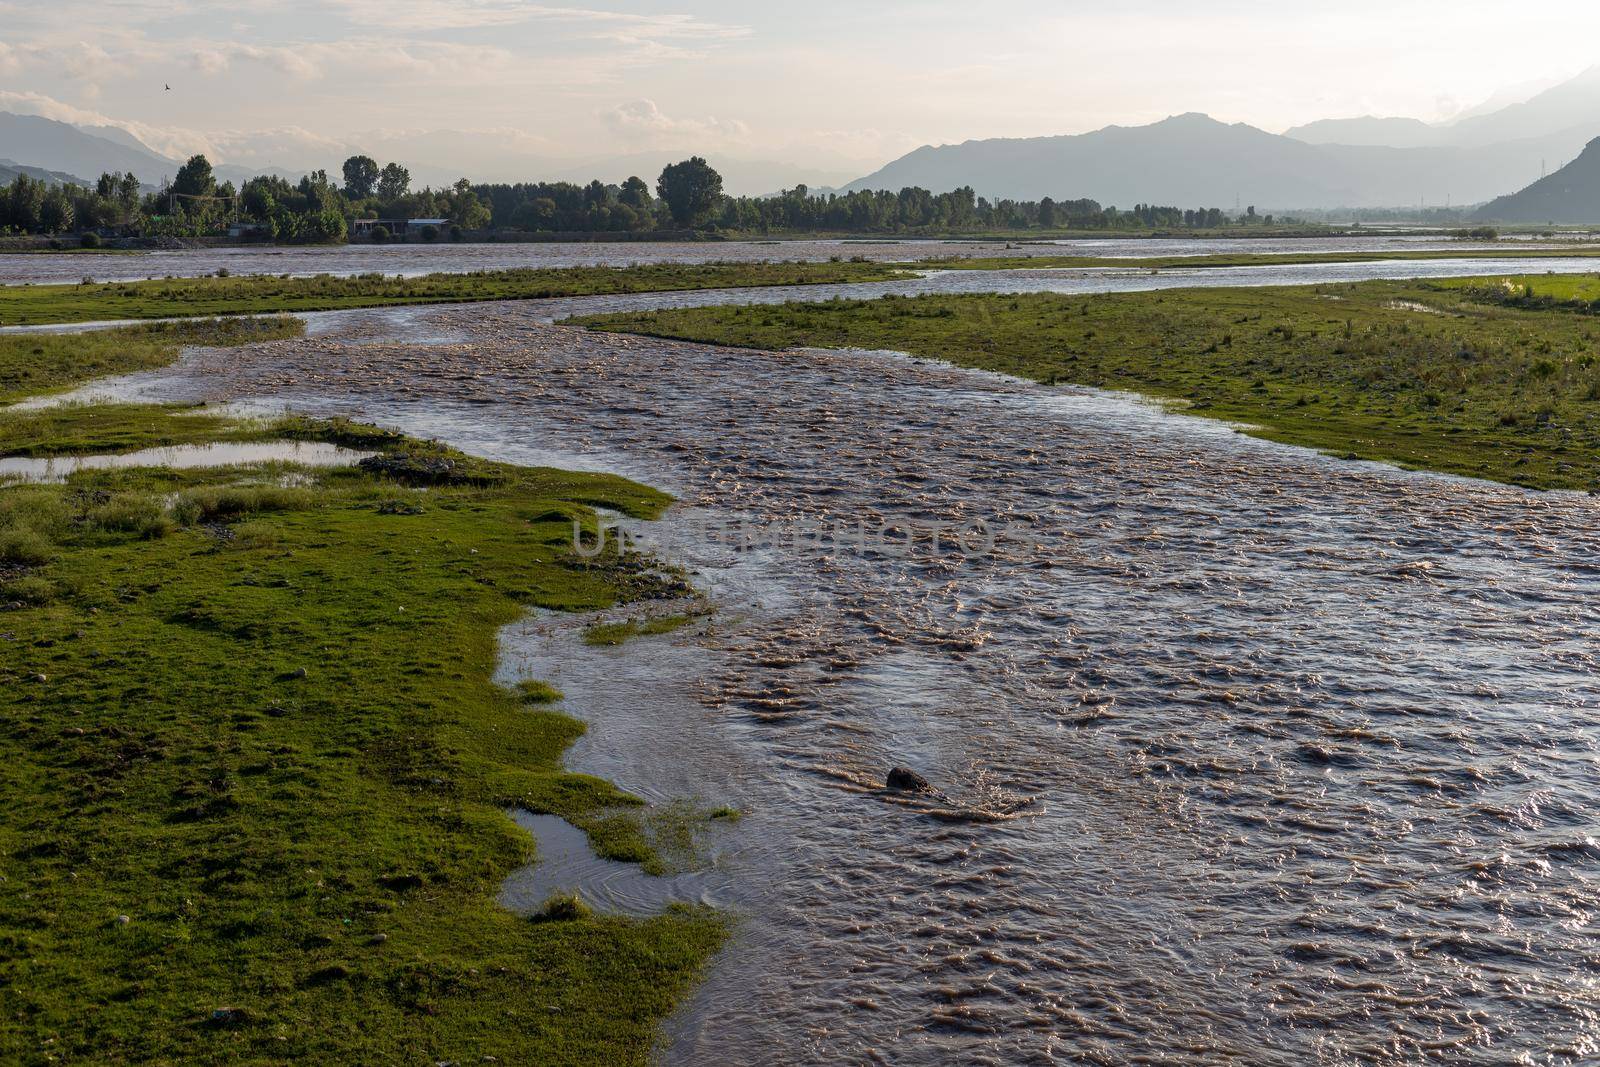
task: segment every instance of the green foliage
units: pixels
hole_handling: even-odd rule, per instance
[[[50,803],[0,805],[7,877],[0,881],[0,969],[8,1006],[0,1019],[0,1060],[91,1062],[377,1062],[646,1063],[659,1021],[671,1012],[725,932],[715,915],[685,908],[645,921],[595,915],[567,902],[541,923],[507,913],[494,900],[503,877],[533,854],[532,842],[504,813],[514,805],[559,815],[588,830],[602,855],[660,865],[644,823],[618,815],[640,803],[601,780],[564,772],[560,756],[582,725],[492,683],[497,630],[533,603],[554,610],[598,610],[641,591],[634,568],[613,557],[579,563],[527,518],[601,501],[643,518],[660,512],[663,496],[620,479],[505,467],[493,485],[433,487],[424,515],[391,515],[374,506],[393,491],[362,471],[309,471],[291,500],[237,470],[80,472],[69,485],[0,487],[0,541],[28,571],[2,577],[9,658],[0,664],[0,786],[9,797],[49,797]],[[214,512],[214,522],[151,533],[151,520],[187,502],[245,501]],[[362,435],[355,427],[327,425],[330,440]]]
[[[344,163],[342,169],[345,196],[353,200],[365,199],[375,194],[380,171],[378,165],[371,157],[363,155],[349,157]]]
[[[708,218],[722,197],[722,178],[703,158],[697,156],[665,167],[657,181],[657,193],[668,208],[674,221],[681,227],[693,227]]]
[[[162,366],[174,361],[180,348],[187,345],[227,346],[297,336],[303,331],[303,324],[293,319],[267,317],[143,324],[77,334],[0,334],[0,402],[62,389],[99,377]],[[0,295],[0,306],[10,297],[25,296],[34,287],[10,287]],[[6,449],[15,450],[16,440],[7,438]],[[84,287],[63,287],[64,293]]]
[[[0,287],[0,324],[42,323],[326,310],[345,308],[753,286],[796,285],[891,280],[909,276],[899,266],[869,263],[711,263],[707,264],[661,264],[622,268],[525,269],[459,274],[439,274],[416,278],[381,276],[290,278],[269,277],[170,279],[90,285]]]
[[[583,637],[585,643],[592,646],[610,647],[620,645],[633,638],[671,633],[703,616],[697,613],[645,618],[634,618],[616,622],[595,624],[585,630]]]

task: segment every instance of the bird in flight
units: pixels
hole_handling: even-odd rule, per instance
[[[165,92],[166,91],[171,91],[171,87],[170,84],[168,84],[164,83]]]

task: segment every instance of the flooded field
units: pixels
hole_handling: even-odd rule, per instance
[[[40,483],[62,482],[77,471],[160,467],[175,469],[190,469],[266,463],[284,463],[305,466],[351,466],[372,454],[321,442],[283,441],[217,443],[151,448],[128,453],[69,456],[0,458],[0,483],[10,480]]]
[[[1132,398],[1028,383],[875,352],[758,353],[581,332],[547,322],[583,310],[695,298],[661,296],[328,314],[307,338],[190,355],[177,367],[124,381],[116,394],[359,416],[509,461],[618,471],[675,491],[681,504],[639,533],[690,570],[719,607],[706,626],[585,652],[573,620],[536,616],[504,633],[506,678],[549,677],[592,729],[568,761],[657,801],[688,797],[745,812],[711,842],[712,869],[690,892],[743,913],[739,934],[671,1033],[672,1063],[1125,1063],[1568,1062],[1600,1055],[1594,903],[1600,893],[1600,679],[1596,661],[1600,536],[1594,500],[1344,462],[1242,436],[1215,422],[1167,415]],[[890,767],[913,767],[933,784],[925,794],[884,789]],[[623,909],[654,899],[618,872],[601,871]],[[548,889],[527,871],[507,885],[508,900]]]
[[[101,282],[210,275],[224,269],[235,275],[351,275],[373,272],[408,275],[520,268],[786,260],[825,261],[833,257],[896,261],[956,257],[1084,255],[1114,257],[1140,257],[1226,253],[1280,254],[1337,251],[1349,253],[1496,247],[1442,237],[1373,236],[1311,239],[1185,238],[1084,239],[1042,242],[841,239],[765,241],[432,244],[230,248],[103,255],[33,253],[0,255],[0,284],[75,283],[87,276]],[[1560,247],[1561,242],[1517,242],[1525,247]]]

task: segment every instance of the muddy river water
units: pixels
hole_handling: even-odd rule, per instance
[[[1020,381],[872,352],[755,353],[579,331],[547,321],[618,299],[347,313],[319,317],[309,338],[189,355],[177,368],[124,380],[119,395],[232,401],[358,415],[506,460],[621,471],[679,494],[667,519],[640,529],[714,597],[719,611],[701,626],[611,649],[582,651],[569,621],[537,616],[506,631],[506,672],[552,679],[591,729],[569,760],[651,798],[737,805],[745,818],[709,838],[709,869],[690,891],[743,915],[736,938],[667,1036],[674,1063],[1131,1063],[1571,1062],[1600,1056],[1600,822],[1599,505],[1593,500],[1341,461],[1239,435],[1217,423],[1166,414],[1128,397]],[[915,767],[938,791],[915,797],[882,789],[890,766]]]

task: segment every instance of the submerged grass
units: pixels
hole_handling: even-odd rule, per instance
[[[143,324],[76,334],[0,334],[0,404],[62,390],[95,378],[164,366],[174,361],[183,346],[229,346],[301,335],[305,326],[296,319],[273,316],[267,317]],[[10,289],[0,288],[0,301]]]
[[[892,349],[1051,383],[1070,383],[1123,390],[1184,402],[1194,413],[1250,424],[1252,434],[1341,454],[1543,488],[1600,489],[1600,324],[1586,313],[1507,306],[1483,298],[1482,281],[1376,282],[1305,287],[1193,289],[1094,295],[963,295],[612,314],[580,320],[593,328],[767,349],[807,346]],[[1600,292],[1593,278],[1558,283],[1576,293]],[[1533,282],[1554,289],[1555,279]]]
[[[703,613],[626,619],[621,621],[597,623],[584,630],[583,638],[586,645],[604,647],[617,646],[637,637],[662,635],[674,632],[703,617]]]
[[[412,278],[371,274],[353,277],[320,276],[305,278],[263,276],[0,287],[0,325],[68,323],[110,320],[296,312],[352,308],[722,288],[778,286],[892,280],[908,276],[900,266],[867,262],[787,263],[656,264],[627,267],[586,267],[555,269],[518,269],[460,274],[436,274]]]
[[[502,878],[531,855],[532,842],[503,812],[514,805],[559,815],[588,830],[600,854],[660,866],[664,861],[637,801],[600,779],[563,772],[559,757],[583,726],[529,696],[491,684],[498,628],[530,606],[591,611],[662,594],[662,579],[638,560],[612,555],[584,563],[570,556],[570,515],[597,504],[640,518],[659,513],[666,496],[618,478],[491,465],[496,478],[420,486],[355,468],[309,471],[286,489],[269,469],[82,471],[64,485],[0,487],[0,742],[0,852],[6,860],[0,887],[0,1058],[8,1062],[361,1062],[644,1063],[656,1029],[724,936],[720,918],[694,909],[637,921],[564,909],[558,923],[512,916],[494,902]],[[116,416],[172,436],[195,432],[192,413],[126,408]],[[360,430],[299,420],[299,433],[344,442]],[[374,431],[393,450],[444,457],[441,449]],[[81,410],[53,414],[77,445]],[[47,422],[35,423],[38,444],[49,446]]]

